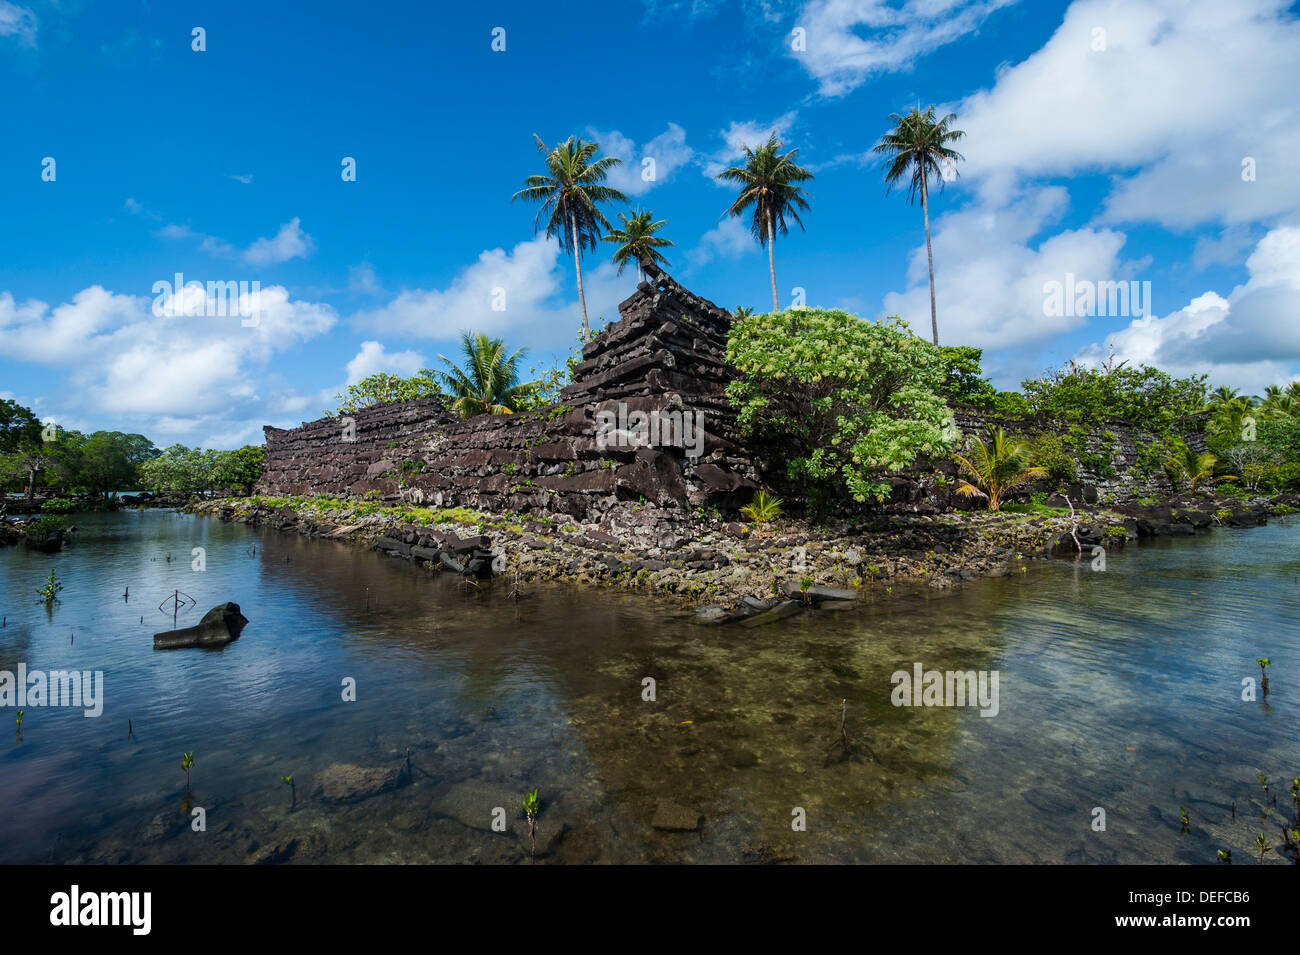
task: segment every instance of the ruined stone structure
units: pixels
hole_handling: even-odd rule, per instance
[[[262,494],[360,494],[370,491],[420,504],[542,516],[563,515],[595,523],[617,500],[644,500],[663,507],[717,506],[728,510],[746,503],[756,486],[756,470],[737,440],[734,415],[723,394],[728,378],[724,361],[729,313],[688,291],[664,274],[649,268],[649,277],[619,308],[621,317],[586,345],[572,385],[564,389],[560,404],[545,411],[462,419],[448,411],[441,399],[379,405],[361,410],[347,420],[326,417],[290,431],[267,427],[265,469],[255,491]]]
[[[287,431],[267,426],[265,467],[255,492],[268,495],[377,493],[388,499],[441,507],[465,506],[479,510],[597,522],[619,501],[643,501],[672,510],[702,506],[731,511],[747,502],[761,484],[795,502],[803,495],[783,475],[779,457],[786,449],[743,444],[724,391],[732,376],[724,360],[730,313],[690,292],[653,266],[646,266],[647,279],[619,307],[620,317],[585,346],[572,384],[563,390],[560,404],[544,411],[461,419],[439,399],[366,407],[347,419],[324,418]],[[1150,438],[1116,423],[1072,435],[1083,453],[1076,495],[1115,501],[1167,494],[1171,489],[1162,472],[1144,473],[1138,468],[1138,448]],[[894,491],[885,509],[913,513],[979,505],[952,494],[955,465],[944,460],[892,478]],[[996,418],[982,408],[953,408],[957,425],[964,433],[982,435],[999,424],[1016,433],[1069,430],[1048,421]]]

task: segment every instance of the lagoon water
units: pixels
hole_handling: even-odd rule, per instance
[[[1300,772],[1300,527],[1293,523],[1131,546],[1094,573],[1087,562],[1031,563],[1027,574],[976,582],[961,591],[874,601],[860,611],[803,615],[760,629],[698,627],[674,604],[638,595],[528,582],[517,604],[502,581],[477,590],[413,564],[338,544],[163,511],[77,516],[78,538],[60,554],[0,550],[0,670],[103,670],[104,712],[28,707],[19,739],[12,708],[0,708],[0,863],[143,862],[529,862],[519,807],[524,791],[539,787],[538,862],[1212,863],[1219,848],[1246,862],[1261,830],[1276,844],[1289,781]],[[892,673],[924,669],[997,671],[999,710],[892,706]],[[229,599],[251,620],[240,639],[221,650],[153,651],[151,634],[171,627],[171,611],[158,608],[177,589],[195,598],[178,625]],[[332,764],[398,771],[398,786],[351,803],[326,802],[316,782]],[[1258,676],[1258,656],[1272,657],[1268,700],[1242,701],[1242,679]],[[34,594],[52,567],[66,587],[49,613]],[[659,823],[703,818],[695,832],[654,828]],[[182,753],[193,752],[192,796],[187,798]],[[191,548],[206,548],[206,571],[191,570]],[[1262,772],[1279,795],[1274,809],[1256,777]],[[206,832],[191,828],[193,806],[205,810]],[[496,807],[504,808],[510,831],[492,830]],[[344,678],[356,680],[356,702],[343,701]],[[841,700],[847,700],[847,747],[840,738]],[[655,679],[655,700],[643,700],[643,678]]]

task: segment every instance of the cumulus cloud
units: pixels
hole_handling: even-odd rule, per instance
[[[306,258],[315,247],[312,238],[302,230],[299,217],[294,217],[291,221],[282,225],[274,237],[256,239],[243,254],[244,261],[257,266],[277,264],[296,258]]]
[[[348,387],[377,372],[383,372],[406,377],[413,376],[426,365],[424,356],[419,352],[408,350],[397,352],[388,352],[382,343],[373,340],[363,342],[356,356],[347,363],[346,370],[347,376],[343,388]]]
[[[909,69],[917,60],[977,31],[991,14],[1017,0],[905,0],[899,3],[888,0],[812,0],[804,5],[793,22],[805,31],[805,49],[799,52],[790,42],[789,53],[819,84],[819,93],[829,97],[842,96],[879,74]]]
[[[513,345],[554,345],[569,340],[580,322],[575,279],[571,257],[561,255],[558,244],[541,235],[520,243],[508,252],[502,248],[484,250],[474,262],[460,271],[445,288],[405,289],[383,306],[359,312],[353,320],[358,327],[382,333],[437,340],[455,339],[464,328],[504,337]],[[617,319],[617,303],[632,293],[636,278],[617,277],[611,263],[586,256],[583,274],[589,317],[594,326],[599,316]]]
[[[697,245],[687,256],[688,263],[693,267],[702,266],[717,259],[733,259],[754,250],[756,246],[746,219],[729,216],[715,227],[704,234]]]
[[[1293,319],[1300,311],[1300,227],[1280,227],[1263,236],[1245,263],[1249,278],[1225,296],[1210,290],[1165,317],[1151,316],[1135,320],[1125,328],[1079,351],[1077,358],[1084,363],[1099,364],[1113,345],[1116,357],[1134,364],[1147,363],[1180,375],[1209,372],[1212,379],[1256,392],[1268,384],[1283,383],[1294,377],[1288,369],[1300,358],[1300,324]]]
[[[162,308],[156,299],[116,293],[97,285],[81,290],[71,301],[52,307],[38,300],[16,301],[11,292],[0,293],[0,350],[10,357],[47,366],[65,376],[59,388],[62,412],[112,416],[114,430],[144,429],[152,436],[201,434],[206,427],[228,432],[235,421],[246,431],[250,420],[265,417],[259,404],[273,356],[332,329],[338,317],[330,306],[293,299],[281,285],[247,293],[247,310],[256,316],[256,325],[246,325],[239,315],[219,315],[218,301],[195,287]],[[208,317],[186,316],[183,304],[197,295],[203,299],[201,310]]]
[[[933,234],[937,307],[940,343],[962,343],[990,349],[1038,342],[1084,325],[1087,317],[1067,314],[1052,317],[1044,314],[1045,284],[1065,281],[1068,273],[1092,282],[1137,279],[1132,265],[1121,262],[1120,251],[1125,242],[1124,234],[1108,229],[1083,228],[1063,231],[1035,243],[1033,238],[1060,221],[1068,204],[1068,194],[1061,186],[1032,190],[1003,207],[993,208],[978,204],[944,215],[937,223]],[[921,335],[931,327],[927,259],[923,242],[911,255],[907,275],[909,286],[904,293],[889,293],[884,299],[884,314],[899,314]]]
[[[993,88],[967,97],[957,109],[970,144],[963,173],[987,179],[986,189],[1023,176],[1054,176],[1108,169],[1116,176],[1101,217],[1104,222],[1155,221],[1176,229],[1216,219],[1227,223],[1257,221],[1300,206],[1300,105],[1295,96],[1295,50],[1300,47],[1300,23],[1281,0],[1249,0],[1228,4],[1210,0],[1080,0],[1069,7],[1060,26],[1044,46],[1021,63],[1002,69]],[[1243,160],[1253,159],[1255,181],[1243,180]]]
[[[784,138],[789,130],[795,124],[798,115],[796,111],[789,111],[767,122],[757,121],[734,121],[718,133],[725,145],[705,159],[703,164],[705,174],[716,182],[715,176],[725,168],[736,163],[744,154],[745,147],[756,148],[765,143],[774,130],[779,138]]]
[[[692,161],[695,152],[686,144],[685,129],[674,123],[669,123],[667,129],[639,147],[635,142],[617,130],[603,132],[593,129],[588,130],[590,137],[601,145],[601,155],[618,157],[623,161],[611,171],[607,180],[608,184],[631,196],[643,195],[656,185],[668,181],[676,169]]]

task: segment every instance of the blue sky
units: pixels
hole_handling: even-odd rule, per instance
[[[408,374],[452,352],[460,329],[484,330],[530,350],[538,364],[566,352],[579,322],[572,261],[533,231],[533,210],[509,198],[540,165],[532,134],[552,144],[576,132],[626,163],[613,182],[668,223],[670,273],[722,306],[771,306],[765,255],[740,222],[721,218],[730,196],[711,176],[774,128],[815,174],[806,231],[777,239],[777,279],[783,306],[800,287],[809,305],[844,307],[870,318],[897,313],[927,334],[929,303],[921,209],[886,191],[871,149],[895,112],[918,102],[957,112],[966,162],[931,207],[941,342],[984,346],[986,368],[1003,387],[1073,358],[1089,363],[1116,355],[1256,391],[1300,375],[1300,98],[1295,95],[1300,28],[1295,6],[1268,1],[831,0],[535,4],[158,3],[0,0],[0,67],[9,105],[0,168],[4,223],[0,269],[0,392],[71,428],[142,431],[157,442],[226,447],[261,440],[261,426],[315,419],[344,385],[378,369]],[[261,322],[251,329],[235,318],[152,314],[153,286],[180,271],[188,281],[259,281]],[[1044,285],[1075,280],[1150,282],[1150,315],[1044,314]],[[590,313],[610,318],[635,285],[600,256],[583,259]],[[356,159],[356,182],[341,178],[343,157]],[[492,289],[505,289],[506,309],[492,309]],[[644,158],[655,159],[655,180],[641,179]],[[496,27],[505,29],[505,51],[491,49]],[[206,50],[193,50],[193,28],[203,28]]]

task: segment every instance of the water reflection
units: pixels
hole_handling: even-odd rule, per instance
[[[539,856],[545,861],[1212,862],[1219,847],[1246,859],[1265,810],[1255,774],[1289,780],[1300,768],[1292,685],[1298,685],[1296,528],[1281,526],[1150,545],[1111,558],[1103,574],[1082,563],[1037,567],[1025,578],[983,581],[957,594],[884,601],[859,612],[802,616],[768,628],[697,628],[687,613],[642,597],[531,583],[526,601],[506,600],[508,586],[477,591],[417,566],[344,546],[173,513],[130,512],[80,518],[79,542],[58,555],[0,551],[8,623],[0,632],[0,669],[103,669],[107,686],[103,717],[85,720],[79,710],[28,709],[21,741],[0,742],[0,862],[427,862],[527,862],[522,796],[540,787]],[[999,671],[1001,712],[890,705],[891,673],[921,663],[926,669]],[[219,650],[153,652],[151,635],[172,623],[157,604],[177,588],[198,602],[182,627],[219,602],[235,600],[251,622],[239,640]],[[1241,682],[1261,654],[1273,657],[1269,703],[1241,701]],[[193,804],[206,810],[207,832],[191,831],[181,754],[193,751]],[[33,594],[52,566],[67,585],[50,616]],[[191,571],[191,549],[205,547],[207,571]],[[495,808],[504,808],[510,831],[493,831]],[[1091,829],[1095,808],[1106,810],[1106,832]],[[1180,835],[1179,805],[1189,808],[1190,831]],[[846,701],[848,745],[840,738],[841,700]],[[643,700],[644,678],[654,678],[655,701]],[[345,679],[355,680],[356,702],[344,702]],[[807,831],[791,828],[801,810]]]

